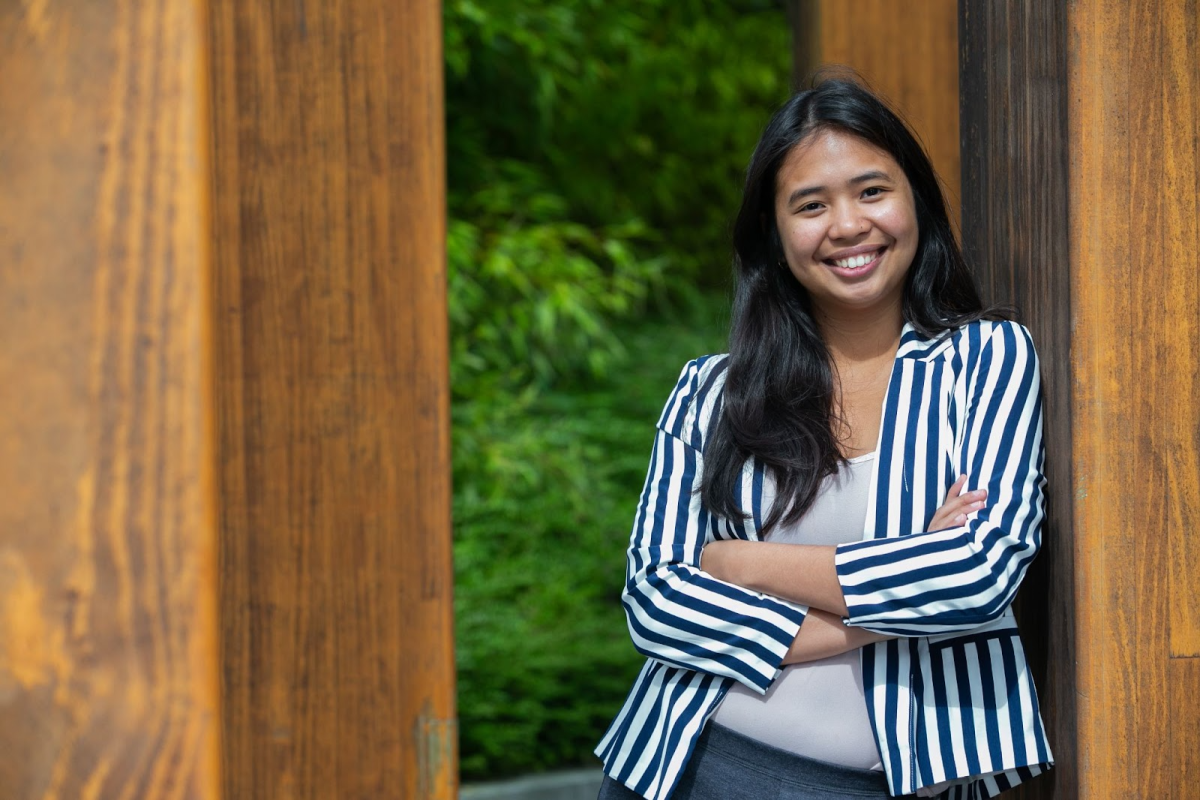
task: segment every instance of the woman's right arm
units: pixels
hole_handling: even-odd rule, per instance
[[[796,574],[812,567],[813,555],[819,555],[820,548],[799,546],[790,544],[769,544],[746,542],[717,542],[706,550],[705,568],[715,577],[733,582],[777,596],[785,597],[796,588]],[[784,660],[784,665],[813,661],[837,655],[895,637],[845,625],[840,614],[812,605]],[[963,492],[967,476],[961,476],[950,488],[947,499],[935,514],[927,529],[934,530],[964,523],[969,516],[983,506],[986,491]],[[755,576],[759,580],[744,583],[738,579],[728,557],[739,553],[745,563],[741,568],[743,573]],[[832,548],[828,551],[825,568],[832,576],[834,572]],[[798,564],[795,558],[798,554],[805,557]]]
[[[767,689],[791,650],[808,608],[719,580],[699,569],[700,555],[715,519],[703,504],[699,492],[703,472],[700,433],[703,429],[704,410],[714,407],[722,365],[714,359],[701,359],[687,364],[659,421],[651,461],[628,548],[627,581],[622,597],[634,646],[646,656],[683,667],[732,678],[762,693]]]
[[[884,641],[894,637],[869,631],[865,629],[846,626],[838,615],[811,607],[783,662],[786,665],[815,661],[848,652],[872,643]]]

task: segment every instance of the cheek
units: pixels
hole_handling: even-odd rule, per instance
[[[918,226],[913,209],[902,204],[895,204],[881,209],[875,219],[875,224],[899,243],[915,246],[918,236]]]
[[[916,222],[912,214],[903,208],[892,208],[882,211],[876,218],[876,225],[895,238],[900,239],[916,235]]]
[[[810,257],[822,241],[823,231],[817,226],[802,220],[792,220],[780,228],[785,252],[802,257]]]

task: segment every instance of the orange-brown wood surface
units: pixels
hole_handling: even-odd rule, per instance
[[[1080,796],[1088,797],[1196,797],[1196,721],[1200,714],[1200,671],[1180,661],[1196,656],[1200,555],[1195,535],[1200,519],[1200,403],[1196,348],[1200,338],[1200,279],[1195,256],[1200,249],[1197,92],[1200,88],[1200,47],[1195,0],[1130,3],[1114,0],[1072,3],[1069,13],[1070,260],[1073,330],[1072,341],[1075,503],[1077,668]]]
[[[1200,779],[1200,715],[1197,711],[1197,689],[1200,685],[1200,658],[1175,658],[1170,661],[1168,676],[1171,690],[1172,752],[1174,760],[1171,766],[1173,779],[1178,790],[1173,796],[1180,798],[1192,797]]]
[[[219,795],[217,597],[211,377],[208,83],[204,3],[189,0],[64,2],[0,4],[0,426],[0,795],[4,798],[215,800]]]
[[[447,341],[444,268],[445,208],[440,4],[407,0],[308,0],[267,4],[214,0],[212,16],[215,153],[217,391],[220,458],[226,798],[291,799],[453,798],[455,793]]]
[[[810,30],[797,30],[797,39],[807,41],[812,65],[837,64],[852,67],[897,110],[901,112],[924,144],[945,187],[953,221],[958,222],[960,190],[958,52],[957,0],[800,0],[792,4],[793,27],[808,25]]]

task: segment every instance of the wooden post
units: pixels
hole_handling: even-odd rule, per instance
[[[1059,2],[1020,6],[970,1],[961,8],[963,242],[965,254],[981,283],[985,301],[1015,305],[1037,344],[1042,367],[1049,499],[1042,551],[1028,573],[1017,600],[1018,616],[1057,765],[1050,775],[1022,787],[1025,796],[1044,797],[1056,786],[1059,798],[1074,797],[1077,791],[1075,657],[1072,442],[1070,272],[1066,267],[1069,257],[1068,148],[1065,31],[1065,6]],[[1025,42],[1020,52],[995,45],[1008,37]],[[1020,147],[1011,146],[1019,131]]]
[[[1200,145],[1196,139],[1200,61],[1197,4],[1189,0],[1136,5],[1110,0],[1002,6],[981,0],[965,0],[961,6],[963,148],[973,156],[964,170],[964,239],[975,261],[984,265],[994,299],[1018,301],[1041,347],[1047,396],[1051,507],[1042,594],[1049,617],[1049,706],[1058,765],[1049,778],[1031,784],[1030,797],[1190,797],[1200,774],[1200,549],[1194,533],[1200,521],[1200,405],[1196,349],[1200,336],[1200,280],[1194,262],[1200,243]],[[1023,618],[1033,616],[1027,586]]]
[[[99,3],[64,0],[56,3],[7,3],[0,11],[0,387],[0,795],[9,800],[44,798],[216,800],[220,786],[215,504],[213,474],[208,68],[205,3],[188,0]]]
[[[262,800],[353,798],[454,798],[456,778],[452,633],[447,322],[444,273],[445,207],[440,3],[415,0],[308,0],[270,4],[212,0],[215,160],[217,400],[220,454],[226,797]]]
[[[403,0],[310,0],[281,4],[163,0],[105,3],[13,3],[0,10],[0,459],[0,793],[8,798],[146,799],[453,798],[456,792],[450,543],[448,373],[440,4]]]
[[[955,0],[789,0],[788,9],[793,31],[795,75],[801,79],[818,66],[833,64],[851,67],[905,117],[927,149],[945,188],[952,222],[957,225],[959,215],[960,171],[958,102],[957,9]]]

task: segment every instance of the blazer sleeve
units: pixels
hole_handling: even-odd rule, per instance
[[[699,490],[703,473],[700,409],[712,400],[712,364],[699,359],[686,365],[658,423],[649,469],[637,511],[628,550],[627,577],[622,599],[632,640],[641,654],[670,664],[735,679],[762,694],[769,687],[805,617],[807,608],[718,580],[699,569],[701,551],[713,528],[713,517],[701,501]]]
[[[845,623],[885,634],[915,636],[966,631],[998,619],[1009,606],[1028,567],[1040,547],[1040,530],[1044,515],[1042,409],[1038,360],[1027,330],[1014,323],[996,324],[980,349],[977,367],[969,380],[965,429],[955,460],[957,468],[968,475],[971,487],[985,486],[988,491],[987,506],[961,526],[933,532],[839,544],[835,564],[849,612]]]

